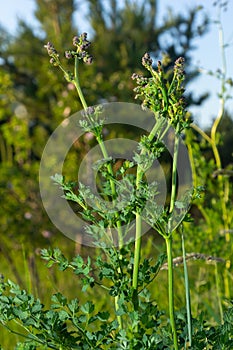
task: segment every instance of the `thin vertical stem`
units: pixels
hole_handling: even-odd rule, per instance
[[[175,322],[174,301],[174,293],[173,270],[172,246],[172,216],[168,223],[167,232],[165,236],[166,246],[167,250],[168,270],[168,290],[169,308],[169,312],[172,331],[174,346],[175,350],[178,350],[178,343],[176,326]],[[172,213],[174,209],[176,196],[177,174],[178,148],[179,150],[179,138],[178,134],[175,134],[174,147],[173,155],[172,176],[172,183],[170,203],[169,213],[173,214]]]
[[[142,224],[142,220],[141,216],[139,212],[137,212],[136,215],[136,224],[135,241],[134,256],[133,277],[132,285],[133,289],[133,300],[135,309],[137,309],[138,305],[138,277],[140,261],[141,246]],[[150,133],[148,137],[148,138],[151,142],[155,136],[157,132],[162,126],[163,121],[161,120],[157,122],[156,122]],[[140,189],[141,184],[141,180],[143,176],[144,173],[142,169],[138,166],[137,170],[136,181],[136,190]],[[141,155],[145,154],[144,153],[142,149]]]
[[[133,278],[132,285],[134,293],[133,298],[134,296],[134,304],[136,310],[138,306],[138,298],[137,294],[138,286],[138,276],[140,260],[141,246],[141,228],[142,222],[141,217],[139,213],[136,213],[136,225],[135,242],[134,261],[133,274]]]
[[[168,273],[168,289],[169,309],[169,313],[171,326],[173,339],[174,346],[175,350],[178,350],[178,342],[176,326],[175,322],[174,309],[174,288],[173,273],[173,269],[172,248],[172,235],[169,235],[171,236],[165,238],[166,244],[167,253]]]
[[[215,264],[215,273],[216,287],[217,297],[219,309],[221,323],[223,324],[224,320],[223,322],[223,311],[221,299],[221,295],[220,288],[221,290],[220,286],[221,284],[219,276],[218,267],[216,261]]]
[[[226,80],[227,68],[225,48],[224,35],[221,19],[221,8],[219,7],[218,23],[219,43],[222,59],[221,78],[221,82],[220,103],[218,115],[213,124],[211,131],[212,147],[214,155],[216,161],[216,165],[217,169],[221,169],[222,166],[219,151],[217,147],[217,142],[216,135],[219,124],[223,117],[225,109],[226,97]],[[220,193],[222,212],[222,219],[225,231],[226,231],[225,239],[228,244],[230,243],[229,224],[228,220],[228,216],[227,203],[229,199],[226,193],[226,189],[229,184],[229,179],[224,178],[223,175],[219,174],[218,178],[220,186]],[[224,274],[225,297],[230,298],[230,293],[228,275]],[[230,265],[227,261],[226,269],[229,269]]]
[[[84,109],[87,109],[87,104],[81,89],[79,79],[78,66],[79,60],[76,56],[75,59],[74,76],[74,80],[73,82],[76,88],[79,97],[81,102]],[[108,159],[109,158],[107,150],[103,141],[100,137],[96,137],[97,141],[100,147],[102,153],[104,157],[104,159]],[[119,244],[120,250],[123,246],[123,237],[121,224],[119,220],[118,219],[117,224],[117,225]],[[110,184],[113,198],[114,197],[116,196],[116,190],[114,181],[110,179]],[[107,167],[109,174],[113,176],[113,173],[112,168],[110,164],[108,164]]]
[[[172,184],[171,195],[169,212],[172,213],[173,209],[174,209],[176,194],[177,176],[177,169],[178,153],[179,143],[179,139],[178,135],[175,135],[174,148],[173,156],[172,175]]]
[[[188,270],[187,266],[185,249],[184,236],[182,231],[181,235],[182,241],[182,248],[183,260],[184,272],[185,288],[186,304],[187,320],[188,328],[189,342],[190,348],[192,345],[192,324],[191,309],[190,294],[189,283],[188,274]]]
[[[122,317],[119,315],[117,315],[117,319],[119,326],[120,329],[123,329],[123,324]],[[119,304],[118,306],[119,297],[118,295],[114,297],[115,303],[115,307],[116,313],[119,309]]]
[[[78,93],[80,99],[83,107],[85,109],[87,109],[87,104],[81,89],[79,80],[78,67],[79,60],[77,56],[75,56],[75,60],[74,75],[74,83]]]
[[[80,85],[79,79],[78,66],[79,61],[77,57],[75,57],[74,78],[73,82],[76,88],[79,97],[83,107],[85,110],[88,107]],[[104,158],[104,159],[108,159],[109,158],[107,150],[103,141],[101,137],[96,137],[96,139],[99,145]],[[120,220],[118,220],[117,221],[117,226],[119,245],[120,250],[123,246],[123,236],[121,224]],[[116,189],[114,181],[110,178],[110,185],[112,193],[113,199],[116,197]],[[122,329],[123,328],[123,324],[122,317],[118,315],[117,317],[118,325],[119,323],[119,328]],[[118,294],[115,298],[115,309],[117,313],[119,306],[118,304],[119,298]],[[113,176],[113,172],[112,168],[110,164],[108,164],[107,167],[108,171],[111,176]],[[119,216],[116,212],[117,220]]]

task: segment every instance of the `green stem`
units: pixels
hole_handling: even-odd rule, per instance
[[[225,109],[226,95],[226,76],[227,68],[225,51],[225,47],[223,30],[221,22],[221,17],[220,19],[221,12],[219,12],[219,44],[221,49],[222,59],[222,67],[221,72],[222,70],[221,85],[221,94],[219,111],[211,129],[212,148],[214,155],[217,169],[221,169],[222,164],[219,152],[217,145],[217,141],[216,137],[217,131],[219,124],[223,117]],[[222,215],[224,228],[227,232],[229,228],[228,223],[227,202],[228,200],[225,195],[225,187],[224,178],[221,174],[218,177],[221,188],[221,197]],[[225,237],[228,244],[230,241],[230,236],[228,232]]]
[[[216,261],[215,263],[215,272],[216,288],[217,298],[219,309],[221,324],[225,323],[224,322],[223,315],[223,311],[221,299],[221,287],[220,289],[221,282],[219,276],[218,268],[217,263]]]
[[[142,224],[142,220],[141,216],[139,212],[137,212],[136,215],[136,224],[135,241],[134,256],[133,277],[132,285],[133,289],[133,298],[134,308],[137,310],[139,302],[138,301],[138,277],[140,261],[141,249]],[[161,127],[162,120],[158,120],[160,121],[156,122],[150,133],[148,137],[149,140],[152,141],[158,131]],[[136,190],[140,189],[141,184],[141,180],[143,176],[144,173],[140,167],[138,165],[137,169],[136,182]],[[144,152],[142,150],[141,154],[142,156]]]
[[[166,244],[167,253],[168,273],[168,289],[169,309],[169,313],[171,326],[173,339],[174,346],[175,350],[178,350],[178,343],[176,326],[175,322],[174,307],[174,289],[173,284],[174,286],[173,279],[173,268],[172,249],[172,235],[169,235],[171,236],[165,238]]]
[[[165,238],[167,251],[168,269],[168,290],[169,308],[169,312],[172,331],[174,346],[175,350],[178,350],[178,344],[176,326],[175,322],[174,307],[174,297],[173,274],[173,270],[172,247],[172,229],[171,225],[172,223],[171,218],[168,223],[167,234],[166,232]],[[172,171],[172,185],[170,203],[170,207],[169,211],[171,215],[175,205],[176,194],[177,174],[176,175],[177,169],[178,152],[179,146],[179,138],[176,133],[174,144],[173,160]]]
[[[123,235],[122,230],[121,223],[119,219],[119,214],[117,213],[116,212],[117,224],[118,237],[119,243],[118,241],[120,250],[122,248],[124,243],[123,240]],[[103,155],[105,159],[108,159],[109,158],[107,150],[104,143],[101,138],[97,138],[97,140]],[[110,183],[113,199],[113,203],[116,196],[116,189],[114,181],[111,179],[110,178]],[[118,315],[117,318],[117,319],[119,326],[120,329],[123,329],[123,324],[122,317]],[[119,309],[118,301],[119,299],[119,297],[118,295],[114,297],[115,301],[115,307],[116,313]],[[112,168],[110,164],[108,164],[107,167],[110,176],[113,176],[113,172]]]
[[[186,304],[187,320],[188,328],[189,342],[190,348],[192,345],[192,322],[191,311],[190,294],[189,283],[188,274],[188,270],[186,260],[186,254],[185,249],[184,236],[182,231],[181,235],[182,241],[182,250],[183,258],[184,274],[185,286]],[[183,231],[183,226],[182,229]]]
[[[177,175],[176,173],[177,171],[177,166],[178,154],[179,142],[179,138],[176,134],[175,136],[174,147],[173,159],[172,172],[172,187],[171,192],[170,207],[169,211],[171,214],[174,208],[176,195]]]
[[[119,329],[123,329],[123,324],[122,317],[118,315],[117,316],[117,320],[119,325]],[[116,313],[119,309],[118,300],[119,302],[119,296],[118,295],[114,297],[115,301],[115,307]]]
[[[211,139],[201,128],[196,125],[197,124],[192,123],[191,126],[194,130],[198,132],[208,143],[212,144],[212,140]]]
[[[36,335],[31,334],[27,328],[22,326],[22,325],[14,320],[14,322],[18,325],[22,327],[29,333],[28,335],[26,334],[21,333],[12,329],[3,322],[1,324],[11,333],[26,339],[28,341],[34,341],[40,344],[45,345],[45,343],[44,341],[39,339]]]
[[[141,250],[141,232],[142,222],[141,215],[138,213],[136,213],[136,224],[135,243],[134,258],[133,277],[132,285],[133,289],[133,294],[134,306],[137,311],[138,308],[138,277],[140,260]]]
[[[124,244],[122,228],[120,220],[117,220],[117,225],[118,237],[119,243],[118,241],[119,247],[121,250]],[[101,150],[105,160],[109,158],[107,150],[103,141],[101,138],[97,138],[97,140]],[[110,185],[112,193],[113,199],[113,203],[116,196],[117,195],[116,190],[115,184],[113,180],[111,178],[110,181]],[[109,171],[110,176],[114,176],[112,168],[110,164],[108,164],[107,167],[108,173]],[[116,218],[119,219],[119,215],[120,214],[116,213]]]
[[[78,57],[75,57],[74,78],[73,82],[76,88],[79,97],[81,102],[84,109],[87,109],[87,104],[80,86],[78,69],[78,65],[79,61]],[[107,151],[107,150],[103,141],[100,137],[96,138],[101,150],[105,160],[109,158]],[[118,219],[117,224],[118,236],[119,240],[119,244],[120,250],[123,246],[123,235],[122,230],[121,223]],[[116,190],[115,186],[114,181],[110,179],[110,184],[113,197],[113,199],[116,195]],[[109,163],[107,166],[108,171],[111,176],[113,176],[112,166]]]
[[[100,137],[95,138],[97,139],[99,145],[103,155],[106,160],[109,158],[107,150],[103,141]],[[116,195],[116,190],[114,181],[111,178],[110,180],[110,184],[113,197],[114,199]],[[107,169],[110,175],[113,176],[113,172],[112,168],[110,164],[108,164],[107,167]]]
[[[74,76],[74,80],[73,82],[75,86],[79,96],[81,102],[84,109],[88,109],[86,108],[88,107],[80,86],[78,70],[78,66],[79,60],[77,56],[75,58]]]
[[[87,104],[80,86],[78,70],[78,65],[79,61],[77,57],[75,57],[74,78],[73,82],[76,88],[79,97],[81,102],[84,109],[87,109]],[[103,141],[101,137],[96,137],[96,139],[100,147],[102,153],[104,157],[104,159],[108,159],[109,158],[107,150]],[[123,236],[121,224],[120,220],[117,220],[117,226],[119,243],[120,250],[123,246]],[[114,181],[110,178],[110,183],[113,199],[116,197],[116,190]],[[119,328],[122,329],[123,328],[123,324],[121,316],[117,316],[117,319],[119,324]],[[115,296],[115,308],[116,312],[117,312],[119,308],[118,304],[119,296]],[[110,164],[108,164],[107,167],[108,171],[111,176],[113,176],[113,172],[112,168]],[[117,214],[116,212],[117,219],[119,218],[118,212]]]

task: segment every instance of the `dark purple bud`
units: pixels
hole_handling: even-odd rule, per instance
[[[81,51],[86,50],[90,47],[91,43],[92,42],[87,41],[85,42],[84,42],[80,45],[80,49]]]
[[[86,112],[88,115],[94,114],[95,110],[96,109],[92,106],[88,106],[90,107],[87,107]]]
[[[82,116],[85,117],[91,116],[94,115],[95,111],[95,107],[91,106],[88,106],[85,110],[81,112]]]
[[[136,82],[136,83],[141,86],[145,86],[145,85],[148,81],[148,79],[139,74],[135,73],[132,75],[132,79],[137,81]]]
[[[90,54],[90,56],[84,58],[84,62],[87,64],[91,64],[93,62],[93,58]]]
[[[150,54],[149,53],[145,53],[143,57],[142,58],[142,65],[146,67],[146,66],[148,67],[152,66],[153,61],[152,60],[150,57]]]
[[[54,47],[52,43],[50,42],[49,42],[45,45],[43,46],[47,49],[50,49]]]
[[[57,52],[52,43],[50,42],[49,42],[45,45],[43,46],[46,48],[49,55],[50,56],[55,55],[53,54],[57,54]]]
[[[157,64],[158,72],[162,72],[162,64],[160,60],[158,62],[157,60]]]
[[[73,58],[73,56],[71,52],[72,51],[65,51],[65,56],[68,60],[69,59]]]
[[[79,37],[78,36],[74,36],[73,39],[73,45],[76,46],[79,44]]]
[[[87,33],[85,32],[80,35],[80,40],[81,38],[84,42],[87,38]]]
[[[184,75],[185,73],[184,69],[184,65],[185,61],[183,57],[179,57],[175,62],[174,67],[174,72],[178,74],[179,75]]]
[[[53,56],[50,60],[50,63],[55,66],[58,66],[59,64],[59,63]]]
[[[133,79],[131,80],[135,80],[138,79],[139,75],[137,73],[133,73],[131,77]]]

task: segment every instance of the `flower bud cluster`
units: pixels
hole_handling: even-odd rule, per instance
[[[85,132],[90,132],[94,134],[96,138],[102,138],[102,132],[104,125],[104,119],[101,119],[100,116],[103,115],[104,110],[102,105],[98,105],[96,106],[90,106],[85,109],[82,113],[82,115],[84,119],[80,121],[80,125]]]
[[[49,56],[51,57],[50,62],[51,64],[55,66],[59,66],[60,65],[60,61],[58,52],[57,51],[51,42],[49,42],[45,45],[44,46],[47,50]]]
[[[87,51],[89,48],[91,44],[91,42],[87,40],[87,33],[83,33],[79,36],[74,36],[73,40],[73,44],[76,48],[76,51],[73,50],[65,51],[65,56],[67,59],[71,59],[75,57],[75,56],[83,60],[84,63],[91,64],[93,60],[93,58]]]
[[[178,75],[177,76],[177,78],[181,78],[183,81],[185,74],[184,65],[185,61],[183,57],[179,57],[175,62],[174,67],[174,74]]]
[[[149,79],[139,74],[135,73],[134,72],[131,78],[133,79],[131,80],[136,80],[137,86],[132,90],[136,93],[135,98],[135,99],[140,98],[143,94],[143,92],[148,83]]]
[[[142,65],[146,67],[148,69],[150,67],[152,67],[153,60],[151,59],[150,54],[146,52],[142,58]]]
[[[168,75],[164,72],[162,64],[159,60],[157,63],[157,69],[152,68],[152,60],[150,57],[149,53],[145,53],[142,59],[142,65],[151,73],[151,77],[147,78],[134,73],[131,78],[136,81],[137,85],[134,90],[136,94],[135,98],[142,99],[142,108],[148,108],[157,114],[158,113],[162,116],[168,119],[169,123],[174,126],[179,134],[183,129],[188,127],[191,121],[188,117],[187,113],[185,109],[186,105],[185,100],[183,95],[184,93],[183,81],[185,77],[184,64],[184,58],[180,57],[175,61],[172,78],[170,80]]]

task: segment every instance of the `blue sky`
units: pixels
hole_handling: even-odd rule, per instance
[[[212,120],[217,113],[219,104],[217,96],[220,87],[220,83],[215,77],[206,75],[204,72],[199,79],[189,86],[189,90],[192,90],[197,95],[201,92],[210,91],[211,96],[201,107],[193,108],[192,111],[195,115],[195,121],[204,127],[209,126]],[[209,32],[202,38],[196,40],[196,48],[193,52],[193,65],[197,66],[204,70],[211,70],[215,72],[221,65],[221,55],[218,40],[218,34],[217,25],[212,22]],[[2,4],[0,14],[0,24],[7,28],[13,35],[17,27],[17,19],[20,18],[25,20],[29,23],[36,25],[33,15],[33,11],[36,3],[32,0],[7,0]],[[159,5],[159,22],[163,21],[168,5],[176,12],[186,12],[189,8],[202,4],[208,14],[210,20],[214,21],[217,17],[217,12],[212,0],[201,1],[193,0],[185,1],[187,0],[160,0]],[[225,42],[230,44],[226,49],[227,65],[227,75],[233,79],[233,1],[229,0],[228,11],[222,13],[222,23],[224,30]],[[79,21],[79,25],[80,31],[88,31],[87,21],[83,20],[80,23],[80,19],[75,14],[75,19]],[[233,100],[229,100],[227,104],[227,108],[233,115]],[[81,9],[85,12],[85,8]]]

